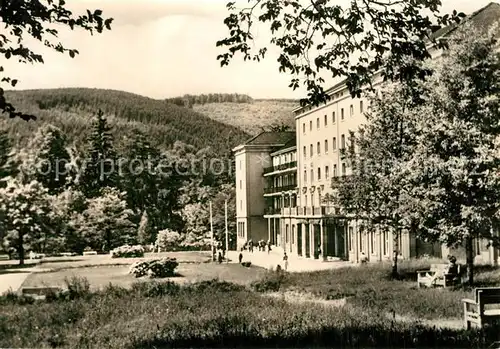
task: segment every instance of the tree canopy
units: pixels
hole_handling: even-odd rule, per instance
[[[17,58],[20,63],[44,63],[42,55],[25,46],[26,37],[31,37],[41,42],[47,47],[62,53],[67,52],[71,58],[78,54],[78,50],[66,47],[63,43],[57,41],[58,33],[58,28],[67,27],[73,30],[77,28],[87,31],[92,35],[96,32],[101,34],[105,28],[110,30],[113,19],[102,17],[102,11],[98,9],[93,11],[87,10],[87,14],[75,15],[67,8],[64,0],[3,0],[0,4],[0,21],[4,26],[5,30],[0,35],[0,52],[6,59]],[[19,117],[26,120],[35,119],[35,116],[19,111],[5,98],[4,90],[0,87],[0,109],[2,113],[6,113],[12,118]],[[4,75],[4,68],[0,65],[0,75],[3,75],[1,82],[6,82],[15,87],[19,80]]]
[[[222,67],[228,65],[237,53],[241,54],[245,60],[259,61],[264,58],[268,50],[266,46],[257,48],[254,43],[256,23],[261,22],[271,31],[270,43],[278,48],[280,52],[278,59],[280,73],[289,73],[293,76],[289,86],[295,90],[302,84],[307,88],[308,96],[300,101],[304,104],[320,105],[330,99],[323,86],[326,78],[345,78],[348,88],[353,96],[360,96],[362,86],[371,85],[373,74],[379,71],[386,80],[404,80],[425,76],[430,73],[415,63],[430,57],[428,44],[433,43],[442,49],[446,44],[442,41],[437,41],[433,34],[440,28],[460,21],[465,15],[455,11],[451,14],[440,15],[441,0],[415,0],[409,1],[387,0],[352,0],[345,7],[336,1],[324,0],[312,0],[308,2],[297,0],[248,0],[248,6],[238,9],[235,2],[229,2],[226,7],[230,13],[224,21],[229,32],[229,36],[216,42],[218,46],[226,50],[217,57]]]
[[[422,80],[416,80],[413,85],[397,83],[387,83],[371,99],[371,111],[367,116],[367,123],[360,127],[355,143],[357,149],[346,154],[352,167],[350,176],[334,183],[337,202],[354,218],[382,228],[389,226],[396,235],[405,230],[416,233],[417,237],[425,241],[442,243],[452,247],[466,246],[469,284],[473,282],[473,239],[485,239],[496,246],[500,245],[500,240],[495,231],[498,227],[500,215],[500,181],[497,175],[500,169],[500,155],[497,150],[500,131],[500,56],[494,30],[487,34],[474,31],[472,27],[465,26],[448,39],[450,47],[441,57],[421,64],[433,74]],[[397,250],[397,239],[394,245]]]

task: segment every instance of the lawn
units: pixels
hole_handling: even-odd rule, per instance
[[[4,297],[0,303],[0,347],[128,348],[205,347],[285,347],[376,348],[431,347],[463,348],[470,347],[484,347],[495,335],[486,333],[488,339],[485,343],[482,333],[459,330],[442,330],[420,326],[415,323],[395,323],[370,310],[362,310],[349,306],[334,309],[314,304],[295,304],[267,297],[243,287],[221,282],[204,282],[182,286],[170,283],[140,283],[129,289],[109,288],[99,293],[80,292],[72,301],[62,299],[25,304],[15,297]]]
[[[384,263],[364,266],[357,268],[346,268],[304,273],[290,273],[282,281],[280,287],[281,292],[285,290],[311,294],[321,299],[339,299],[346,298],[347,303],[357,307],[381,312],[394,313],[402,316],[423,319],[462,319],[463,313],[462,298],[473,298],[473,290],[469,288],[445,289],[439,288],[433,289],[417,288],[416,277],[416,270],[426,270],[430,265],[430,261],[420,261],[402,262],[399,268],[401,280],[393,280],[389,277],[390,265]],[[481,266],[477,266],[475,279],[477,286],[500,286],[500,268]]]
[[[104,265],[89,267],[74,267],[66,269],[60,269],[50,272],[33,273],[23,282],[23,287],[44,286],[65,286],[65,279],[70,279],[74,277],[87,279],[90,285],[93,290],[101,289],[111,284],[122,287],[129,287],[138,280],[133,276],[128,273],[129,265]],[[176,270],[178,276],[168,279],[180,283],[187,283],[207,280],[218,279],[245,285],[261,278],[264,274],[266,270],[256,267],[246,268],[234,263],[228,264],[202,263],[197,264],[193,263],[180,263]]]
[[[89,288],[75,278],[74,292],[64,298],[49,299],[35,302],[12,295],[0,298],[0,347],[136,348],[193,347],[266,347],[399,348],[403,347],[486,348],[494,341],[500,341],[498,328],[469,331],[436,327],[419,321],[423,319],[462,321],[461,298],[472,296],[470,289],[416,289],[415,270],[425,269],[430,261],[417,261],[405,262],[400,265],[401,280],[392,280],[388,277],[391,266],[381,264],[313,272],[280,274],[259,268],[246,268],[237,264],[191,263],[186,253],[185,263],[181,263],[177,269],[179,276],[159,282],[138,282],[126,273],[128,265],[111,265],[104,259],[89,259],[102,262],[99,266],[90,267],[82,261],[59,261],[54,271],[33,274],[26,281],[25,285],[64,284],[64,278],[78,277],[88,278]],[[500,285],[500,268],[478,267],[477,280],[479,285]],[[294,292],[301,300],[310,295],[307,302],[295,302],[292,297],[281,297]],[[333,299],[345,299],[332,306]],[[404,317],[391,317],[391,313]]]

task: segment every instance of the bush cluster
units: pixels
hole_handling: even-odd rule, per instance
[[[277,270],[275,271],[270,271],[260,280],[253,282],[251,285],[254,290],[258,292],[276,292],[280,290],[282,286],[285,281],[285,273],[281,270]]]
[[[156,259],[144,261],[137,262],[131,265],[131,266],[128,272],[136,277],[148,276],[154,278],[160,278],[174,276],[174,271],[178,264],[177,260],[174,258],[164,258],[160,259]]]
[[[124,245],[113,249],[110,253],[112,258],[132,258],[143,257],[145,252],[143,247],[140,245],[131,246],[129,245]]]

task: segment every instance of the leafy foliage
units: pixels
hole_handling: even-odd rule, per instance
[[[105,188],[100,196],[87,200],[87,207],[80,215],[76,216],[73,225],[85,238],[89,246],[96,250],[109,251],[116,247],[132,242],[135,231],[135,227],[130,218],[133,212],[127,206],[123,193],[113,188]]]
[[[161,259],[156,259],[137,262],[132,265],[129,270],[129,273],[134,275],[136,277],[148,276],[154,278],[159,278],[170,277],[175,275],[174,271],[178,264],[177,260],[174,258],[163,258]]]
[[[143,257],[145,252],[142,246],[138,245],[132,246],[128,245],[124,245],[113,249],[110,253],[112,258],[132,258]]]
[[[423,98],[425,102],[415,111],[419,113],[415,151],[403,174],[407,176],[411,189],[408,211],[417,222],[422,236],[430,240],[438,240],[450,246],[466,245],[469,284],[473,282],[473,261],[472,240],[481,238],[489,240],[496,246],[500,246],[499,237],[492,232],[498,227],[500,214],[500,157],[498,150],[500,130],[500,59],[494,27],[488,34],[482,34],[465,27],[456,33],[450,41],[450,50],[439,61],[432,63],[434,74],[423,85]]]
[[[4,244],[7,249],[15,250],[19,256],[20,264],[24,264],[25,251],[33,247],[39,246],[45,242],[50,231],[46,229],[47,218],[50,212],[49,199],[47,191],[39,182],[33,181],[27,184],[23,184],[17,181],[13,180],[8,183],[7,188],[0,188],[0,208],[4,222],[3,226],[6,231],[6,235],[4,238]]]
[[[224,22],[229,32],[229,36],[218,41],[216,45],[227,50],[217,57],[222,66],[228,65],[237,53],[241,53],[245,60],[259,61],[265,57],[267,47],[254,47],[255,23],[263,22],[272,33],[271,44],[276,46],[280,52],[278,59],[280,73],[290,73],[293,77],[289,86],[296,90],[300,85],[301,79],[308,92],[308,98],[301,100],[302,104],[320,105],[330,98],[322,86],[327,76],[333,78],[345,78],[348,88],[353,96],[360,96],[362,86],[371,85],[374,74],[379,70],[384,78],[392,80],[405,80],[428,75],[428,71],[405,58],[410,57],[420,61],[430,57],[427,45],[430,41],[434,41],[438,47],[444,47],[444,43],[436,40],[432,35],[440,26],[458,22],[464,15],[455,11],[451,14],[440,15],[440,0],[391,1],[387,0],[372,1],[366,0],[354,0],[345,6],[326,0],[316,0],[306,3],[296,0],[287,1],[273,0],[250,0],[247,7],[238,9],[233,1],[226,4],[230,13]]]
[[[179,243],[181,239],[181,237],[179,233],[175,231],[169,229],[166,229],[159,231],[157,237],[155,245],[160,248],[167,251],[172,249],[176,247]]]
[[[66,8],[64,0],[55,1],[49,0],[3,0],[0,9],[0,20],[5,26],[5,31],[0,36],[0,52],[6,59],[17,58],[20,63],[44,63],[43,57],[25,45],[28,36],[39,41],[49,48],[62,53],[68,52],[72,59],[79,52],[75,49],[66,48],[61,42],[54,43],[53,39],[59,37],[57,28],[66,27],[73,29],[78,28],[93,33],[102,33],[104,29],[111,29],[112,18],[102,18],[102,10],[87,11],[85,15],[76,16]],[[0,110],[11,118],[19,117],[25,120],[35,119],[35,116],[21,111],[17,111],[15,107],[7,101],[4,90],[0,87]],[[1,80],[15,86],[18,81],[6,76]],[[4,71],[4,67],[0,66],[0,73]]]
[[[473,281],[472,239],[486,239],[498,245],[500,241],[492,232],[498,227],[500,194],[500,182],[497,174],[500,170],[500,158],[497,150],[500,131],[500,86],[498,82],[500,71],[500,60],[493,28],[488,36],[477,32],[466,26],[450,38],[450,50],[437,60],[424,63],[425,68],[434,74],[422,81],[402,84],[386,84],[379,94],[372,98],[372,112],[368,116],[368,123],[361,127],[355,142],[356,149],[346,152],[352,166],[352,176],[334,183],[337,199],[347,212],[365,221],[369,226],[390,227],[398,235],[405,229],[417,234],[422,240],[443,243],[453,247],[466,244],[469,283]],[[398,261],[394,255],[394,267]]]
[[[27,147],[25,157],[21,165],[23,181],[38,180],[48,191],[51,195],[60,193],[71,183],[71,159],[70,154],[67,149],[67,141],[65,136],[60,129],[51,125],[43,125],[37,132]]]

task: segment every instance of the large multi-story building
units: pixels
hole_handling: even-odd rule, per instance
[[[273,245],[298,256],[325,260],[335,258],[359,262],[362,256],[370,261],[380,261],[391,258],[395,249],[403,259],[425,255],[442,257],[450,251],[438,244],[431,244],[421,241],[409,232],[403,232],[397,241],[398,247],[390,231],[371,232],[364,231],[359,221],[341,215],[339,210],[328,203],[325,198],[332,190],[332,178],[349,174],[349,167],[342,149],[349,145],[351,132],[357,133],[358,127],[366,121],[365,113],[370,106],[366,97],[352,98],[344,82],[329,88],[330,102],[318,107],[299,107],[294,110],[296,132],[264,132],[234,149],[236,164],[236,185],[238,244],[239,248],[247,241],[269,240]],[[500,18],[500,5],[492,3],[468,17],[468,21],[483,28]],[[478,259],[493,262],[498,262],[498,250],[487,246],[487,242],[478,241],[475,249]],[[439,31],[441,36],[449,35],[455,27]],[[433,50],[433,56],[439,56],[440,52]]]

